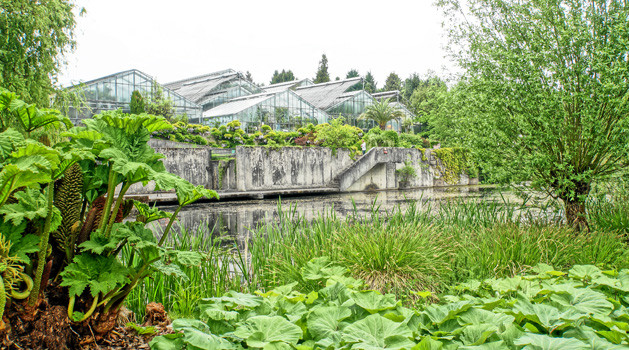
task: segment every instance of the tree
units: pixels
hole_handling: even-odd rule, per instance
[[[74,48],[73,32],[75,27],[75,20],[73,12],[74,5],[71,0],[50,0],[46,2],[26,0],[3,0],[0,12],[0,79],[0,85],[18,94],[24,101],[42,106],[50,106],[50,96],[55,93],[56,89],[55,85],[58,72],[63,62],[63,56]]]
[[[357,70],[353,69],[351,69],[346,75],[346,79],[348,79],[358,77],[360,76]],[[362,89],[362,83],[360,82],[352,86],[347,90],[348,92],[353,91],[357,91]]]
[[[364,90],[370,93],[373,93],[377,91],[377,84],[371,72],[368,72],[365,77],[364,80]]]
[[[245,80],[246,80],[251,83],[253,83],[252,74],[248,71],[246,71]]]
[[[455,0],[442,0],[438,3],[444,10],[450,23],[450,45],[465,73],[461,80],[464,92],[458,96],[472,113],[468,115],[469,137],[477,139],[475,152],[490,163],[502,166],[506,179],[512,181],[532,181],[532,185],[563,201],[567,222],[578,228],[586,227],[585,202],[593,182],[615,173],[625,165],[629,146],[629,105],[628,101],[629,63],[626,55],[629,44],[629,4],[622,0],[565,0],[547,1],[477,0],[466,2]]]
[[[130,106],[130,113],[133,114],[140,114],[145,112],[144,98],[142,96],[139,91],[135,90],[132,93],[131,97]]]
[[[275,70],[275,71],[272,78],[270,83],[273,84],[291,81],[296,80],[295,76],[291,70],[285,71],[284,69],[280,72],[277,71],[279,70]]]
[[[432,114],[434,110],[438,107],[438,95],[442,92],[447,91],[447,86],[439,77],[433,76],[435,77],[428,77],[425,79],[420,79],[410,98],[410,107],[422,123],[428,122],[426,117]]]
[[[372,120],[378,124],[381,130],[385,130],[386,124],[390,121],[397,119],[404,119],[406,115],[399,109],[389,104],[389,98],[381,101],[376,101],[371,105],[367,107],[363,113],[359,118],[360,120],[368,119]]]
[[[162,116],[171,121],[175,113],[172,100],[164,97],[162,87],[158,84],[154,82],[152,86],[151,93],[148,99],[148,104],[145,105],[145,109],[146,113],[158,116]]]
[[[416,88],[420,85],[421,81],[420,76],[416,73],[414,73],[406,79],[405,80],[402,87],[402,94],[404,98],[406,101],[410,101],[412,95]]]
[[[320,60],[318,70],[317,72],[314,81],[315,84],[329,82],[330,80],[329,74],[328,71],[328,62],[327,58],[325,54],[323,54],[322,57],[321,62]]]
[[[359,74],[357,70],[355,69],[350,69],[346,75],[346,79],[357,77],[359,77]]]
[[[401,80],[397,74],[393,72],[391,73],[390,73],[385,82],[385,84],[383,88],[383,91],[395,91],[393,90],[401,91],[402,87],[401,86]]]

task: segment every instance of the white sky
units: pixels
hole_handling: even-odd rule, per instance
[[[394,71],[403,79],[415,72],[423,74],[431,70],[441,74],[450,64],[443,49],[446,43],[439,12],[430,0],[391,0],[387,1],[323,0],[309,1],[289,0],[205,0],[77,0],[78,6],[85,7],[87,14],[78,18],[75,36],[77,43],[77,49],[67,57],[68,63],[60,77],[60,83],[65,86],[134,68],[138,69],[152,76],[162,83],[229,68],[244,72],[250,71],[255,82],[268,85],[274,70],[291,69],[298,78],[314,78],[322,53],[328,56],[330,77],[333,81],[336,76],[343,78],[351,68],[357,69],[362,76],[371,70],[380,88],[390,72]]]

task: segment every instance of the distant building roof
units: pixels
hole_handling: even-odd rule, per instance
[[[241,84],[248,86],[246,94],[257,93],[263,91],[253,84],[247,81],[242,74],[231,69],[215,72],[189,78],[166,84],[165,86],[200,105],[204,105],[215,98],[218,95],[225,93],[226,89],[224,84],[237,80],[241,80]]]
[[[183,84],[191,82],[205,79],[211,77],[219,76],[231,73],[236,73],[236,71],[230,68],[231,69],[227,69],[196,76],[191,77],[164,84],[167,87],[171,89],[179,89]]]
[[[400,96],[400,91],[398,90],[390,90],[392,91],[387,91],[375,93],[370,94],[377,100],[383,100],[389,98],[396,98]]]
[[[313,85],[312,81],[307,78],[302,79],[285,82],[273,84],[266,86],[260,88],[266,92],[276,92],[283,91],[289,89],[293,89],[298,87],[309,86]]]
[[[239,112],[255,105],[268,99],[273,97],[276,93],[262,92],[264,93],[255,94],[237,98],[232,99],[228,102],[219,105],[203,113],[203,117],[211,117],[235,114]]]
[[[298,88],[294,91],[300,96],[318,108],[325,110],[338,103],[336,100],[344,94],[351,87],[360,82],[363,78],[358,77],[325,83],[316,84]]]

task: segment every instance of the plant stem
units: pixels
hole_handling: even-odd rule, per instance
[[[119,209],[124,199],[124,195],[127,191],[131,185],[131,183],[129,182],[124,182],[122,187],[119,193],[118,192],[118,197],[112,212],[111,211],[109,222],[105,231],[105,236],[109,236],[109,234],[116,219],[118,212]]]
[[[113,197],[115,189],[114,179],[116,178],[115,174],[113,170],[113,166],[110,162],[109,174],[108,179],[108,186],[106,203],[104,209],[104,210],[98,229],[104,229],[110,213],[113,200]]]
[[[29,306],[35,306],[39,295],[41,285],[41,281],[45,265],[46,255],[48,248],[48,244],[50,233],[51,222],[53,214],[54,182],[49,182],[47,189],[47,216],[45,222],[43,231],[42,231],[39,244],[38,261],[33,287],[29,296],[28,303]]]
[[[162,235],[158,244],[158,246],[161,246],[164,242],[173,224],[176,217],[183,206],[179,205],[171,217],[167,226]]]

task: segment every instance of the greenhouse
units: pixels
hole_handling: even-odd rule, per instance
[[[85,105],[80,108],[70,107],[68,114],[73,123],[78,124],[81,119],[88,118],[103,111],[120,109],[124,112],[129,112],[132,92],[137,90],[146,98],[152,96],[157,88],[161,88],[153,78],[146,74],[137,70],[133,69],[97,79],[81,84],[70,87],[70,89],[81,91],[85,97]],[[162,88],[162,95],[173,102],[173,106],[176,115],[187,115],[191,122],[198,121],[201,114],[201,110],[200,106],[167,88]]]
[[[277,130],[289,130],[298,128],[309,123],[317,124],[327,122],[329,118],[328,114],[308,102],[291,90],[286,90],[274,93],[266,92],[233,99],[226,103],[222,104],[203,113],[203,124],[215,126],[225,124],[233,120],[239,120],[245,129],[253,130],[263,125],[269,125]]]
[[[203,111],[207,111],[232,99],[244,96],[261,93],[264,91],[246,79],[243,74],[232,69],[220,71],[181,80],[165,84],[166,87],[201,106]]]

